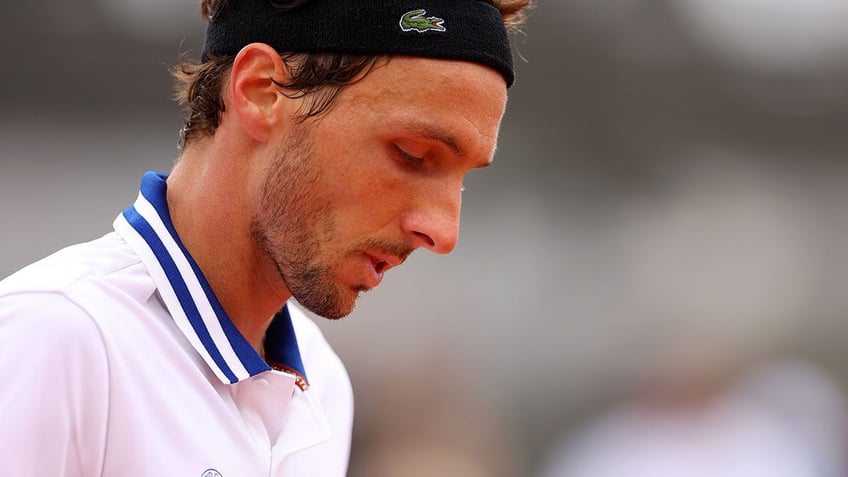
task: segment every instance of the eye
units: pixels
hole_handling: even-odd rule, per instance
[[[403,160],[411,165],[418,166],[423,165],[424,159],[411,154],[403,149],[399,145],[394,145],[395,150],[401,158]]]

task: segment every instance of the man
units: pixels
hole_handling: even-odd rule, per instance
[[[170,175],[150,172],[143,176],[139,198],[114,221],[115,231],[98,240],[66,248],[0,282],[0,368],[4,382],[0,396],[0,474],[19,476],[340,476],[346,473],[352,421],[352,393],[345,369],[319,332],[290,299],[329,319],[350,313],[359,294],[378,285],[386,271],[401,264],[417,247],[448,254],[456,245],[463,177],[469,170],[490,164],[513,72],[505,24],[527,1],[497,7],[484,0],[442,0],[362,2],[335,0],[280,1],[258,0],[212,0],[201,4],[209,23],[202,64],[177,67],[178,91],[188,110],[181,156]]]

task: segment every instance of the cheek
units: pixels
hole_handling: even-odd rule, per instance
[[[397,221],[410,197],[413,187],[412,180],[390,156],[389,151],[381,149],[382,145],[376,141],[368,142],[356,138],[368,137],[367,134],[353,138],[339,136],[337,131],[351,131],[352,127],[337,127],[319,142],[330,146],[321,150],[320,155],[326,172],[321,192],[333,205],[334,213],[340,225],[346,225],[354,230],[362,230],[373,233],[374,229],[385,227],[393,221]]]
[[[361,188],[346,184],[334,197],[334,213],[340,223],[355,231],[373,232],[374,228],[381,228],[392,221],[393,217],[398,216],[400,208],[396,194],[374,184],[368,184]]]
[[[325,191],[333,202],[339,205],[340,209],[361,210],[372,213],[399,205],[408,191],[409,180],[395,170],[395,166],[387,160],[371,156],[358,161],[350,161],[349,166],[335,169],[326,186]]]

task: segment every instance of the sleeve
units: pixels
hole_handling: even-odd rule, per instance
[[[100,476],[104,455],[108,407],[108,364],[103,340],[98,328],[87,313],[61,293],[20,293],[0,297],[0,412],[0,475],[22,477],[53,476]]]

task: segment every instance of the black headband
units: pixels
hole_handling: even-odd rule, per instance
[[[491,67],[501,74],[509,87],[514,82],[513,61],[508,37],[500,12],[485,0],[309,0],[303,5],[286,12],[277,11],[270,0],[231,0],[225,10],[209,22],[203,56],[212,53],[220,55],[235,55],[247,44],[255,42],[265,43],[282,52],[340,52],[358,54],[392,54],[468,61]]]

